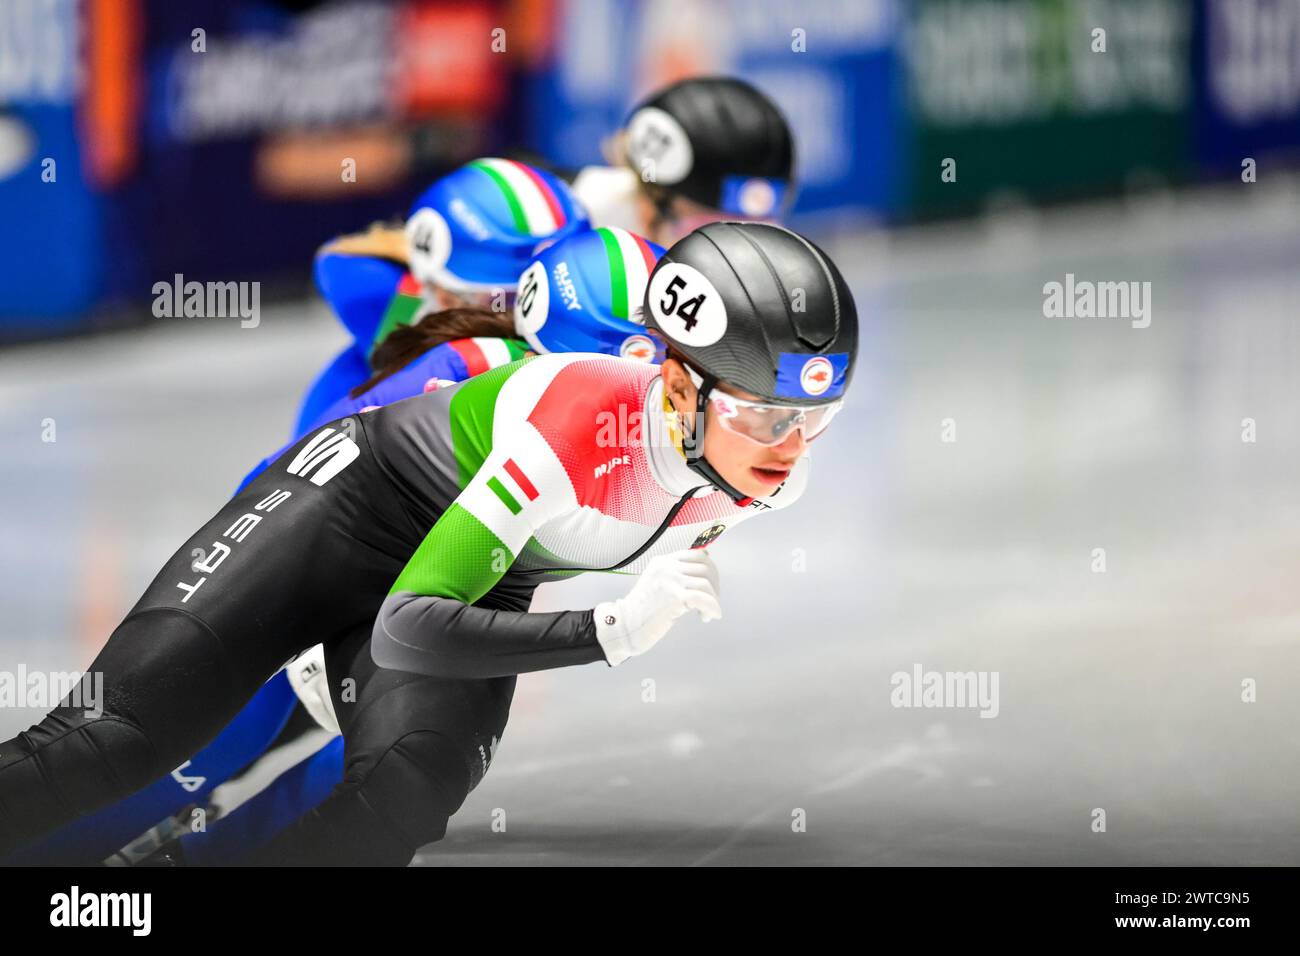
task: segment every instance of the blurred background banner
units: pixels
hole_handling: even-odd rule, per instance
[[[76,0],[37,3],[0,2],[0,217],[0,333],[11,330],[32,334],[62,330],[79,323],[84,312],[97,302],[103,287],[105,255],[101,237],[100,203],[87,182],[86,156],[77,115],[83,100],[78,53],[84,22]]]
[[[1267,163],[1295,163],[1300,137],[1300,0],[822,0],[792,8],[781,0],[215,0],[0,0],[0,340],[145,319],[152,283],[180,272],[193,279],[259,280],[297,295],[306,291],[313,249],[334,235],[400,215],[434,177],[475,155],[512,150],[538,155],[563,168],[602,162],[601,147],[640,96],[686,75],[729,72],[756,82],[787,112],[797,138],[800,184],[792,223],[814,234],[974,213],[999,203],[1067,200],[1239,173],[1245,155]]]
[[[1273,159],[1291,166],[1300,158],[1300,3],[1295,0],[1201,0],[1198,7],[1195,77],[1197,99],[1195,156],[1204,171],[1239,174],[1244,157]]]
[[[301,291],[315,247],[333,235],[403,213],[417,189],[450,167],[501,147],[509,65],[489,47],[490,33],[503,22],[502,4],[491,2],[268,2],[208,0],[0,0],[0,197],[7,223],[0,245],[0,334],[27,335],[94,323],[96,306],[136,307],[147,301],[153,281],[179,272],[195,279],[285,280]]]
[[[505,92],[506,63],[489,48],[490,30],[500,22],[498,5],[486,2],[371,3],[345,2],[311,5],[297,13],[280,4],[204,0],[185,4],[148,2],[145,138],[127,216],[144,227],[149,275],[210,273],[264,280],[292,270],[305,275],[312,250],[330,236],[403,212],[419,186],[446,169],[498,145],[494,135]]]
[[[1064,0],[1009,0],[995,3],[919,0],[909,5],[904,42],[908,97],[911,213],[927,216],[974,210],[990,197],[1008,193],[1030,199],[1060,199],[1118,190],[1131,177],[1144,175],[1161,180],[1182,178],[1188,155],[1187,125],[1192,102],[1189,48],[1193,9],[1183,0],[1096,4]],[[950,176],[939,175],[945,161],[951,164]]]
[[[788,118],[798,144],[797,161],[800,183],[796,214],[874,215],[897,211],[899,97],[897,63],[899,5],[891,0],[848,0],[806,4],[795,13],[784,0],[708,0],[701,2],[644,3],[633,0],[571,0],[556,3],[543,68],[539,70],[526,133],[534,149],[555,161],[574,166],[602,162],[600,143],[626,119],[630,106],[649,93],[687,76],[714,74],[742,75],[772,96]]]

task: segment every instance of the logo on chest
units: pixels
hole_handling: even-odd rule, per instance
[[[599,464],[594,467],[594,478],[598,479],[606,476],[619,467],[631,464],[630,455],[624,453],[624,455],[612,458],[605,462]]]
[[[700,534],[690,546],[691,550],[706,547],[719,537],[724,531],[726,526],[720,523],[714,525]]]

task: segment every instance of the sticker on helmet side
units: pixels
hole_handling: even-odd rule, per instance
[[[405,231],[407,242],[410,271],[421,283],[430,284],[435,282],[447,263],[451,252],[451,240],[449,227],[441,215],[433,208],[425,207],[414,212],[407,221]]]
[[[827,399],[837,397],[843,393],[849,365],[849,352],[815,354],[782,352],[778,357],[775,395],[779,397],[798,398],[818,397]]]
[[[647,303],[656,324],[672,341],[685,345],[699,347],[711,345],[720,340],[727,328],[727,315],[720,295],[712,284],[701,272],[686,264],[669,262],[656,269],[652,277],[647,294]]]
[[[514,308],[516,329],[520,334],[529,335],[534,334],[544,326],[548,317],[549,301],[549,286],[544,263],[536,260],[520,277]]]
[[[771,214],[776,204],[776,193],[769,181],[762,178],[754,178],[747,181],[740,187],[738,199],[741,212],[746,215],[754,217],[766,216]]]
[[[619,353],[620,357],[645,362],[653,362],[656,352],[655,344],[649,337],[639,334],[633,334],[624,339],[620,346]]]
[[[722,178],[721,208],[729,212],[752,218],[766,218],[776,215],[784,201],[787,185],[783,180],[761,177],[749,177],[733,175]]]
[[[693,165],[693,151],[689,137],[678,121],[668,113],[656,107],[645,107],[631,116],[627,128],[627,150],[634,169],[644,181],[665,184],[677,183],[688,177]]]
[[[834,370],[829,360],[821,356],[815,356],[805,363],[800,374],[800,385],[809,396],[818,396],[824,393],[832,383],[834,375]]]

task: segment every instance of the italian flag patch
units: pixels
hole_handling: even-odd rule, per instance
[[[535,500],[539,493],[532,482],[513,459],[508,459],[504,464],[502,472],[489,478],[486,483],[488,487],[506,507],[511,513],[517,515],[523,509],[519,501],[519,497],[523,497],[530,501]]]

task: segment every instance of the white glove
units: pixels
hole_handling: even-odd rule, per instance
[[[704,549],[694,549],[659,556],[652,559],[627,595],[619,600],[598,604],[594,610],[597,637],[609,664],[616,666],[631,657],[645,653],[666,634],[675,620],[691,609],[698,611],[703,622],[721,618],[717,567]]]
[[[323,645],[316,645],[285,666],[286,674],[293,689],[306,709],[321,727],[336,735],[341,732],[333,706],[326,671]]]

